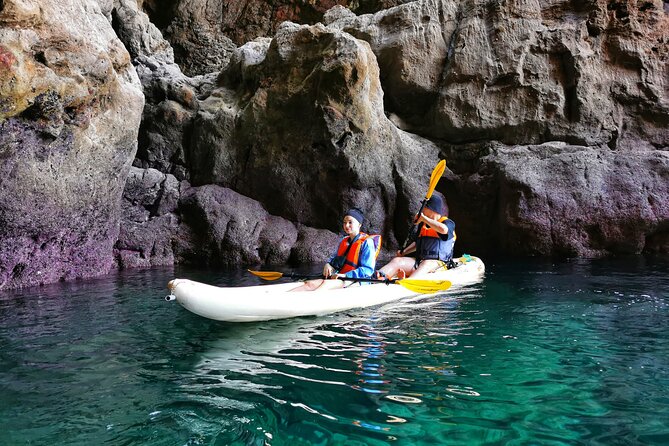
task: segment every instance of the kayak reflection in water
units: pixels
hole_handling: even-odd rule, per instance
[[[410,276],[414,278],[423,278],[429,273],[447,269],[453,257],[454,244],[456,239],[455,228],[455,223],[447,217],[448,213],[448,206],[444,196],[440,193],[435,191],[420,214],[416,216],[414,223],[417,227],[416,239],[404,249],[397,252],[397,256],[373,275],[374,279],[392,278],[396,276],[402,278]],[[415,258],[406,255],[415,252]]]
[[[336,251],[324,266],[323,271],[323,279],[310,280],[290,291],[308,291],[334,289],[352,285],[354,282],[343,281],[339,278],[370,278],[374,271],[377,257],[381,246],[381,235],[368,235],[360,231],[364,218],[362,211],[356,207],[347,211],[343,218],[343,229],[346,235],[341,241]]]

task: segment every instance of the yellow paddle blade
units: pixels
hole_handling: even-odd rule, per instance
[[[411,291],[422,294],[430,294],[435,293],[449,289],[453,282],[446,280],[436,280],[414,279],[408,279],[404,279],[398,280],[394,283],[400,284]]]
[[[435,189],[437,184],[442,176],[444,171],[446,167],[446,160],[441,160],[435,167],[431,175],[429,186],[426,196],[426,199],[429,199],[433,193]]]
[[[272,280],[276,280],[282,277],[283,277],[284,273],[272,271],[261,271],[247,270],[247,271],[256,276],[261,278],[262,279],[271,281]]]

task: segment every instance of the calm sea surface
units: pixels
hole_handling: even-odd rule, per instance
[[[669,258],[634,257],[599,261],[488,261],[485,280],[479,285],[449,293],[329,316],[247,324],[223,324],[192,315],[175,302],[164,302],[166,281],[178,276],[231,287],[258,283],[242,271],[218,271],[157,269],[125,272],[99,279],[0,294],[0,445],[478,445],[669,445]]]

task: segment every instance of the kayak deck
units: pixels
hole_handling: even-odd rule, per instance
[[[169,283],[171,290],[177,301],[186,309],[200,316],[214,320],[230,322],[249,322],[305,316],[318,316],[358,308],[376,306],[419,294],[398,284],[390,283],[354,284],[345,288],[319,291],[289,292],[302,283],[296,282],[245,287],[218,287],[186,279],[175,279]],[[485,269],[482,261],[475,257],[467,256],[456,260],[461,262],[457,268],[431,274],[422,278],[432,280],[450,280],[456,287],[480,281]]]

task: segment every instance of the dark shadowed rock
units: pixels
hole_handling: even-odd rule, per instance
[[[182,253],[190,262],[232,266],[257,264],[266,262],[283,263],[289,258],[290,250],[297,238],[297,230],[294,225],[284,219],[270,216],[260,204],[229,189],[213,185],[209,185],[188,189],[182,197],[179,210],[191,233],[192,246],[197,248],[198,252]]]
[[[399,131],[383,113],[383,98],[376,61],[367,44],[346,33],[319,25],[307,26],[285,23],[272,41],[260,40],[242,46],[235,52],[227,69],[219,78],[223,85],[201,102],[197,119],[199,131],[194,133],[192,177],[195,184],[217,182],[257,200],[271,213],[312,227],[339,230],[343,210],[353,206],[361,207],[368,216],[370,232],[384,232],[392,242],[397,217],[404,231],[408,214],[407,203],[418,203],[437,159],[438,148],[431,142]]]
[[[326,230],[320,230],[304,226],[300,226],[297,240],[291,252],[291,262],[298,264],[304,264],[315,263],[324,264],[337,247],[340,240],[340,236],[333,232]]]
[[[112,248],[118,234],[121,194],[129,166],[134,156],[143,98],[137,77],[127,52],[116,36],[97,3],[78,1],[48,1],[39,3],[3,0],[0,11],[0,288],[12,288],[105,274],[113,264]]]
[[[472,240],[476,234],[481,249],[493,249],[512,254],[583,256],[594,256],[648,252],[669,252],[668,236],[669,224],[669,153],[665,151],[620,152],[555,143],[536,146],[492,146],[474,175],[453,179],[450,197],[461,197],[484,205],[475,207],[469,206],[460,199],[450,202],[452,208],[461,210],[453,216],[461,223],[459,233]],[[463,215],[462,209],[469,208],[469,215]]]
[[[123,221],[118,240],[115,245],[115,254],[120,268],[141,268],[162,265],[171,265],[175,264],[174,247],[174,238],[178,231],[179,221],[178,217],[172,213],[151,218],[142,223],[127,219]]]

